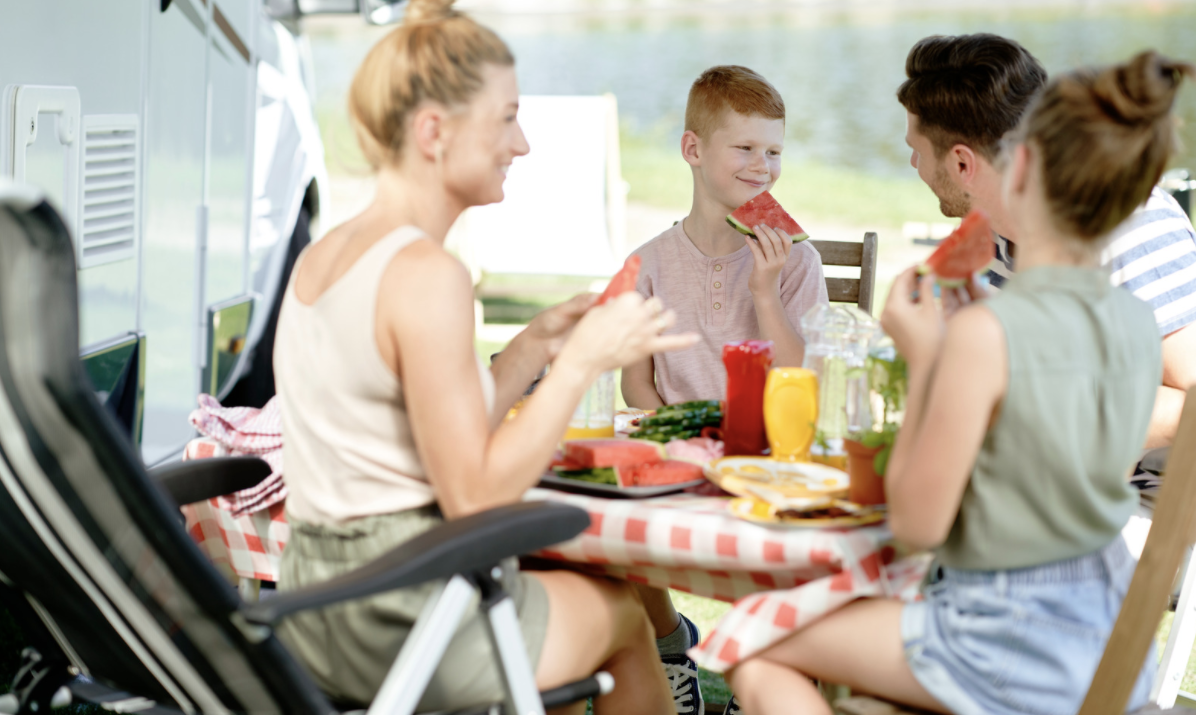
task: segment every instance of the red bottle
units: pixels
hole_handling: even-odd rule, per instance
[[[773,360],[773,345],[772,341],[753,340],[727,343],[723,347],[722,357],[727,373],[727,390],[722,427],[726,455],[764,455],[769,447],[764,423],[763,402],[766,379]]]

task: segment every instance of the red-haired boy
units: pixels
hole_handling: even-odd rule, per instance
[[[720,352],[725,342],[753,339],[772,340],[776,366],[801,366],[805,344],[800,332],[800,317],[814,305],[828,300],[820,256],[807,242],[793,244],[788,236],[767,226],[756,231],[758,239],[742,235],[727,223],[726,216],[759,193],[771,189],[780,176],[785,124],[784,102],[776,89],[754,70],[738,66],[717,66],[704,71],[689,90],[681,154],[691,168],[694,188],[691,212],[681,221],[635,251],[644,260],[636,288],[646,296],[660,296],[677,314],[676,331],[697,332],[703,337],[692,349],[657,355],[648,361],[622,370],[622,393],[629,406],[648,409],[684,401],[722,398],[727,384]]]
[[[790,237],[769,227],[753,227],[759,239],[743,236],[728,224],[725,217],[753,197],[772,188],[780,174],[785,124],[784,102],[775,88],[756,72],[741,66],[717,66],[704,71],[690,89],[680,152],[693,172],[693,200],[690,215],[635,251],[643,260],[636,289],[647,297],[658,296],[677,314],[676,330],[701,334],[700,343],[686,350],[657,355],[643,363],[623,368],[621,389],[627,405],[647,409],[685,401],[723,398],[727,377],[720,357],[723,343],[750,339],[773,340],[776,366],[801,366],[805,345],[799,330],[801,316],[814,305],[828,300],[820,256],[807,242],[792,244]],[[667,592],[646,587],[637,588],[658,635],[658,645],[673,689],[678,712],[703,712],[695,665],[684,653],[698,642],[697,628],[675,611]]]

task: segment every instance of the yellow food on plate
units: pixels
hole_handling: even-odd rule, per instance
[[[749,521],[766,525],[808,528],[845,528],[863,526],[878,523],[884,520],[886,512],[883,506],[861,506],[838,500],[823,508],[806,511],[795,511],[783,509],[771,504],[748,497],[741,497],[730,500],[727,508],[733,516]]]
[[[841,470],[817,463],[780,461],[759,457],[727,457],[711,463],[706,472],[707,478],[735,496],[752,497],[782,506],[790,506],[795,501],[804,507],[844,497],[849,485],[848,475]]]

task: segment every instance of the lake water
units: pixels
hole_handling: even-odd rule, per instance
[[[991,32],[1019,40],[1053,73],[1082,64],[1107,63],[1127,59],[1140,49],[1155,48],[1174,57],[1196,59],[1196,6],[1146,3],[1125,8],[1079,4],[1046,10],[939,10],[911,13],[857,11],[848,16],[809,11],[726,13],[696,19],[673,15],[603,15],[580,18],[527,15],[486,14],[479,17],[504,36],[515,54],[523,94],[616,94],[625,129],[673,145],[679,135],[688,86],[704,68],[718,64],[743,64],[760,72],[780,90],[787,104],[787,156],[893,176],[909,176],[908,151],[904,144],[904,111],[893,94],[904,77],[904,59],[913,43],[927,35]],[[342,22],[312,26],[312,52],[318,74],[319,102],[326,107],[341,107],[354,68],[383,30]],[[1187,145],[1172,164],[1196,170],[1196,83],[1189,82],[1177,102],[1177,113],[1187,124],[1180,132]]]

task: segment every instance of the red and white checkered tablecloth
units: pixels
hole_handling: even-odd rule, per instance
[[[928,553],[889,563],[893,555],[886,526],[847,529],[801,529],[762,526],[738,519],[726,512],[726,499],[685,495],[647,500],[611,500],[533,488],[526,497],[573,504],[589,512],[592,526],[577,538],[539,554],[544,557],[585,564],[602,573],[660,588],[670,588],[734,603],[734,607],[690,654],[702,667],[719,673],[746,657],[764,649],[824,615],[860,597],[882,596],[913,600],[930,561]]]
[[[579,506],[591,516],[591,525],[581,536],[537,555],[572,563],[583,569],[661,588],[670,588],[736,604],[691,654],[701,666],[718,673],[855,599],[869,595],[913,599],[929,563],[928,554],[893,562],[887,527],[877,526],[849,529],[809,529],[775,528],[747,522],[729,515],[723,498],[682,495],[646,500],[607,499],[532,488],[524,499],[556,501]],[[234,517],[228,507],[215,499],[183,507],[187,529],[210,559],[241,577],[277,581],[282,549],[289,537],[283,501],[246,516]],[[211,438],[200,438],[188,444],[185,459],[221,456],[229,452]]]

